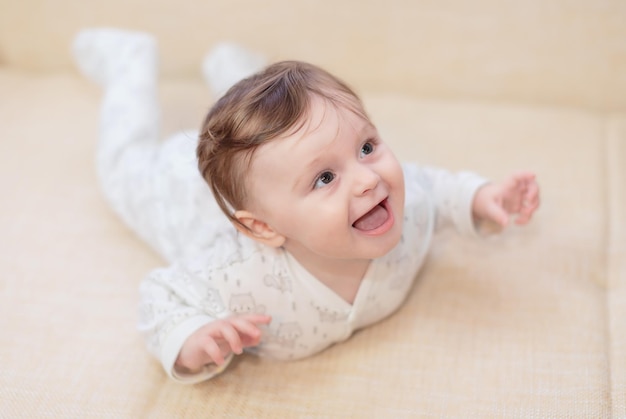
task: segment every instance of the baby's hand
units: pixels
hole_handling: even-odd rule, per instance
[[[530,172],[520,172],[510,176],[500,183],[486,185],[479,189],[474,198],[472,209],[474,218],[477,222],[484,221],[490,221],[502,227],[508,226],[510,215],[517,215],[515,222],[521,225],[528,222],[539,205],[539,187],[535,180],[535,175]]]
[[[270,316],[255,314],[238,315],[215,321],[205,325],[192,334],[185,342],[182,347],[175,364],[176,369],[184,372],[191,373],[201,370],[206,364],[213,363],[221,366],[225,361],[225,357],[232,353],[241,354],[244,348],[258,345],[261,337],[261,331],[257,326],[261,324],[269,324],[271,320]]]

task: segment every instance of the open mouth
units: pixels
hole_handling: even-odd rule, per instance
[[[386,198],[377,205],[353,223],[352,226],[358,230],[369,233],[381,233],[389,229],[393,223],[393,217]]]

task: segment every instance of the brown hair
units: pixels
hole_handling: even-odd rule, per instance
[[[246,202],[245,174],[254,152],[259,146],[280,136],[297,132],[305,123],[312,95],[319,96],[335,106],[342,106],[367,119],[361,101],[351,88],[342,81],[319,67],[298,61],[283,61],[269,66],[260,72],[235,84],[216,103],[210,110],[203,123],[197,148],[198,166],[201,174],[210,187],[219,206],[231,221],[241,225],[232,211],[242,209]]]

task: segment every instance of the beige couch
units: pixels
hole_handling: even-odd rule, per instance
[[[425,1],[419,0],[294,2],[286,0],[249,1],[129,0],[87,1],[0,0],[0,411],[1,418],[175,418],[327,418],[626,418],[626,23],[625,1]],[[164,263],[124,227],[106,206],[97,187],[93,161],[100,90],[77,75],[69,55],[70,41],[79,28],[104,24],[154,32],[162,47],[164,135],[183,128],[196,128],[213,99],[199,77],[202,55],[218,41],[233,40],[275,59],[296,58],[321,64],[350,82],[364,97],[372,117],[402,159],[480,172],[495,179],[517,168],[535,169],[542,187],[542,206],[532,224],[479,242],[443,233],[405,306],[395,315],[311,359],[283,364],[242,356],[219,378],[191,387],[169,382],[158,363],[149,357],[135,328],[138,283],[146,272]]]

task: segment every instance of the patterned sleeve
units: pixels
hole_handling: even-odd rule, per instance
[[[427,192],[431,196],[435,212],[435,231],[452,225],[459,233],[467,235],[477,235],[477,231],[472,214],[472,206],[474,195],[480,187],[486,184],[487,180],[471,172],[462,172],[454,173],[431,167],[420,167],[412,165],[405,166],[406,182],[419,183]]]
[[[145,278],[140,287],[140,308],[138,329],[143,333],[149,350],[161,363],[167,374],[176,381],[183,383],[194,383],[208,379],[222,372],[232,358],[232,354],[223,366],[209,365],[197,374],[184,374],[175,370],[174,365],[181,348],[188,337],[201,327],[219,318],[227,317],[227,313],[218,290],[212,287],[211,280],[198,271],[176,264],[170,267],[155,270]]]

